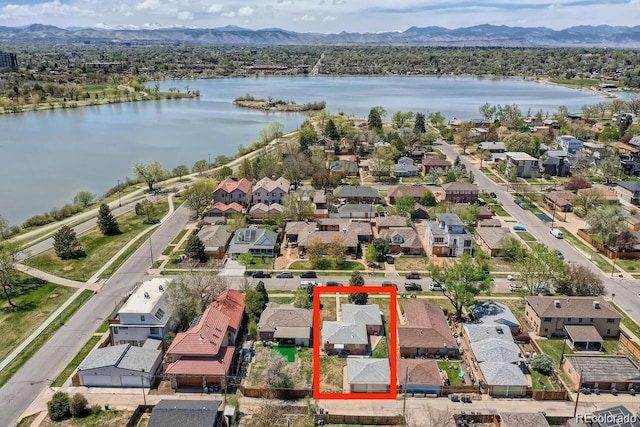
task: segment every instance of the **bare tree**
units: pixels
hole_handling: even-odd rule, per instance
[[[14,267],[15,263],[18,261],[17,256],[20,251],[20,246],[16,244],[8,242],[0,242],[0,285],[10,306],[14,308],[18,306],[12,301],[11,296],[15,288],[17,280],[17,272]]]
[[[409,427],[455,427],[454,412],[448,405],[445,409],[437,409],[433,407],[429,407],[428,410],[409,409],[405,415],[406,421],[406,425]]]
[[[193,295],[195,299],[199,299],[199,309],[201,312],[205,310],[211,301],[217,298],[222,292],[228,288],[228,284],[225,278],[217,274],[213,274],[211,271],[193,270],[180,274],[174,281],[182,281]]]

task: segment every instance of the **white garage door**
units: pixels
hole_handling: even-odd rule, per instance
[[[88,387],[112,387],[112,380],[111,376],[107,375],[94,375],[89,374],[85,375],[81,375],[81,384]]]
[[[134,375],[123,375],[119,378],[121,378],[121,383],[122,387],[131,388],[140,388],[142,384],[142,381],[140,376]],[[148,385],[148,381],[145,377],[145,387],[149,386]]]

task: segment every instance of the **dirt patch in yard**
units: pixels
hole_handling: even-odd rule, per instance
[[[53,293],[48,297],[51,299],[59,297],[59,294],[55,293]]]
[[[70,265],[68,265],[64,267],[61,269],[64,271],[70,271],[74,269],[74,267]]]
[[[100,427],[117,427],[126,426],[129,420],[132,415],[132,411],[102,411],[80,418],[73,418],[58,422],[53,422],[48,417],[39,425],[42,427],[58,427],[77,426]]]

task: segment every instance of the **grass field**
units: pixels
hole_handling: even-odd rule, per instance
[[[562,353],[564,341],[563,339],[541,339],[536,341],[536,343],[544,353],[552,357],[554,361],[554,367],[559,368],[560,361]],[[568,341],[564,347],[564,354],[572,354],[574,353],[570,346]]]
[[[389,348],[387,340],[387,337],[383,337],[378,343],[372,352],[372,357],[375,358],[388,358],[389,356]]]
[[[328,392],[340,390],[343,390],[343,369],[346,365],[348,359],[329,356],[322,356],[320,359],[320,388],[322,392]]]
[[[152,225],[143,224],[144,216],[136,216],[134,212],[130,212],[118,218],[118,221],[122,234],[114,236],[104,236],[97,227],[79,236],[78,238],[87,255],[82,258],[64,261],[60,259],[52,248],[40,254],[25,261],[27,265],[58,276],[73,280],[86,281],[135,236]],[[160,219],[169,211],[168,203],[164,201],[157,204],[156,218]]]
[[[75,289],[46,282],[20,273],[18,285],[12,300],[18,307],[14,309],[9,306],[3,292],[0,298],[0,334],[3,338],[3,345],[0,349],[0,360],[4,359],[11,352],[25,339],[46,319],[74,293]]]
[[[403,256],[395,258],[394,262],[396,271],[415,271],[422,272],[427,271],[429,264],[429,258],[425,257],[406,257]]]
[[[528,232],[524,231],[518,231],[520,232],[516,232],[516,233],[520,238],[526,242],[536,242],[537,240],[533,235]]]
[[[464,385],[463,379],[459,377],[460,367],[460,361],[454,360],[448,361],[437,361],[439,369],[446,372],[449,379],[450,385],[453,386]]]
[[[364,265],[362,263],[353,261],[346,261],[336,266],[332,261],[325,270],[334,270],[351,271],[356,270],[361,271],[365,269]],[[294,261],[287,269],[294,270],[321,270],[321,269],[314,267],[310,261]]]
[[[47,416],[40,425],[42,427],[73,427],[77,426],[88,427],[115,427],[126,426],[133,413],[130,411],[118,411],[112,410],[106,411],[102,410],[80,418],[72,418],[58,422],[53,422]]]

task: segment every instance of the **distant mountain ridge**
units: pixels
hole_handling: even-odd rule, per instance
[[[384,45],[433,46],[494,46],[517,47],[589,47],[640,48],[640,26],[628,27],[602,25],[598,26],[576,26],[560,30],[543,27],[515,27],[491,25],[487,24],[453,29],[435,26],[425,27],[412,27],[402,32],[364,33],[354,33],[346,32],[326,34],[318,33],[302,33],[275,28],[255,30],[230,25],[218,28],[198,28],[177,26],[165,28],[133,28],[129,26],[109,26],[101,24],[96,28],[73,27],[65,29],[50,25],[33,24],[25,27],[12,27],[0,26],[0,42],[49,43],[61,44],[76,43],[107,43],[120,42],[125,43],[233,45]]]

